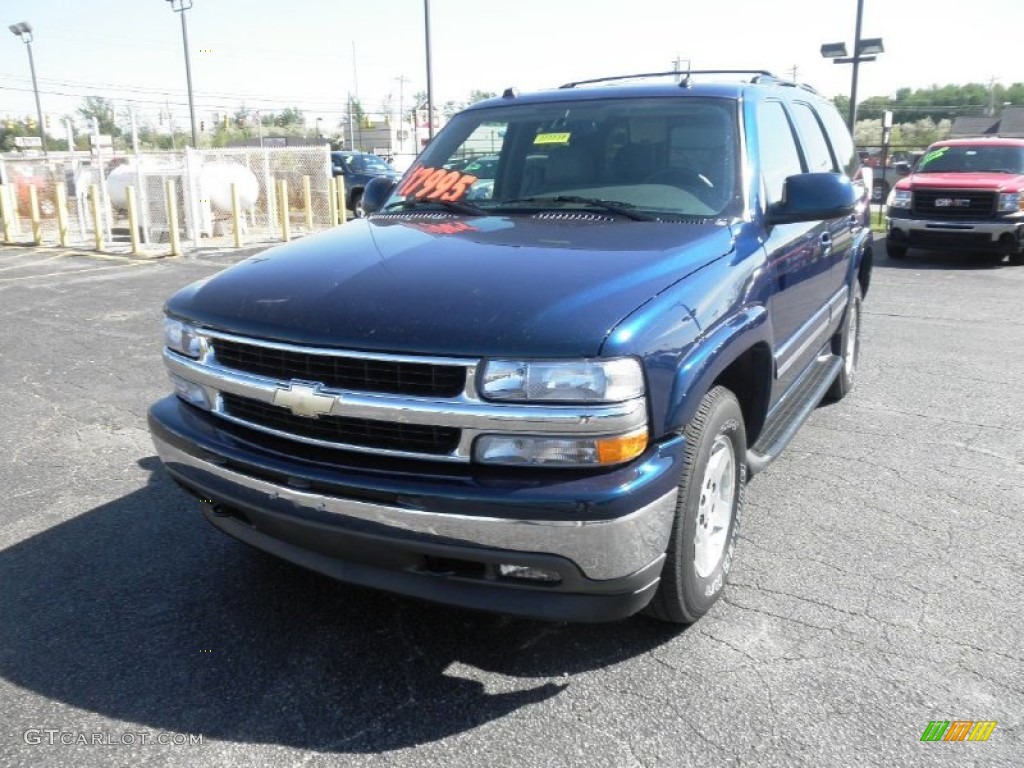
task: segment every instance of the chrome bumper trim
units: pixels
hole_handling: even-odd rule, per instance
[[[676,506],[677,491],[673,490],[651,503],[625,516],[609,520],[580,520],[558,521],[480,517],[429,512],[310,493],[258,479],[206,461],[183,451],[154,435],[157,452],[169,471],[214,498],[232,499],[255,508],[292,515],[296,509],[336,515],[340,527],[348,522],[370,521],[378,530],[391,528],[397,536],[408,542],[410,532],[432,543],[456,543],[479,547],[562,556],[574,562],[588,578],[599,580],[619,578],[637,572],[663,555],[667,548]]]
[[[1009,218],[980,221],[976,220],[936,220],[896,218],[890,217],[888,223],[890,229],[900,229],[910,231],[945,232],[954,233],[988,233],[994,240],[1006,233],[1016,233],[1024,227],[1024,220],[1017,218]]]

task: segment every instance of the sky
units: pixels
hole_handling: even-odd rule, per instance
[[[435,104],[466,100],[473,89],[500,92],[510,85],[530,91],[588,77],[669,70],[677,58],[696,68],[763,68],[809,84],[828,96],[850,92],[851,68],[821,58],[821,43],[843,41],[852,49],[857,0],[496,0],[429,0]],[[369,113],[410,105],[414,92],[426,90],[424,0],[196,0],[187,17],[197,120],[239,108],[277,110],[291,105],[303,110],[310,124],[322,117],[325,128],[341,122],[348,93],[355,93]],[[34,26],[33,49],[43,112],[58,117],[74,111],[88,94],[113,99],[118,109],[133,104],[142,121],[157,122],[159,112],[168,110],[182,128],[188,119],[181,23],[167,0],[0,0],[3,27],[26,20]],[[1024,0],[979,0],[955,4],[948,0],[864,0],[863,38],[883,37],[886,53],[860,68],[859,96],[892,95],[898,88],[994,81],[1007,85],[1024,80],[1019,41],[1024,25]],[[0,35],[0,116],[35,115],[26,47],[10,32]]]

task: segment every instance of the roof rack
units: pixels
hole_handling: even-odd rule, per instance
[[[561,89],[574,88],[581,85],[627,80],[671,76],[677,76],[682,78],[679,83],[680,87],[688,87],[690,76],[696,74],[744,74],[755,75],[750,82],[754,83],[770,81],[781,82],[777,77],[770,72],[765,70],[724,69],[694,70],[681,71],[677,70],[606,77],[576,81],[560,85]]]

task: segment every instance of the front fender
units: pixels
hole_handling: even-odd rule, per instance
[[[702,397],[727,367],[755,345],[762,344],[771,347],[772,334],[769,314],[763,304],[743,307],[700,337],[681,360],[677,369],[664,425],[664,432],[669,433],[681,431],[693,418]]]

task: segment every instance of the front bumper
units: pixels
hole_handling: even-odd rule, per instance
[[[896,215],[890,213],[887,224],[887,238],[890,243],[903,246],[935,250],[975,250],[997,253],[1018,252],[1024,245],[1024,220],[1018,217],[1011,217],[983,220],[947,220],[919,219]]]
[[[643,608],[656,590],[674,516],[683,440],[679,438],[657,445],[629,465],[598,474],[536,470],[474,477],[467,468],[425,468],[421,474],[309,462],[264,450],[240,436],[237,430],[171,396],[154,405],[148,418],[156,449],[173,479],[202,501],[206,518],[222,531],[280,557],[344,581],[468,607],[557,620],[595,621],[620,619]],[[501,564],[524,566],[558,574],[558,583],[536,583],[500,575]]]

